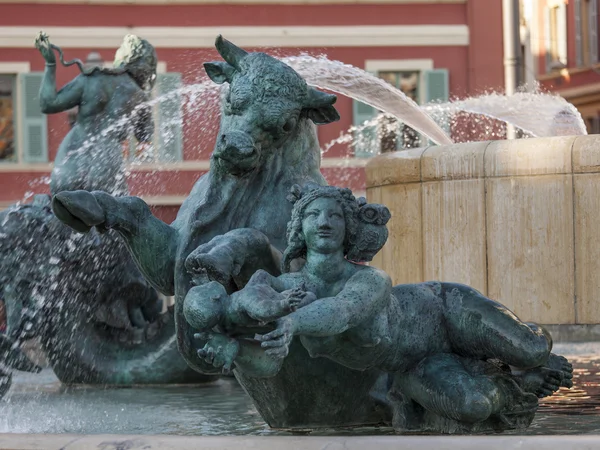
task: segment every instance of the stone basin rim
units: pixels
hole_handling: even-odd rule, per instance
[[[580,449],[595,449],[600,447],[600,435],[505,436],[501,435],[455,436],[432,435],[426,436],[336,436],[327,437],[295,436],[183,436],[161,435],[116,435],[34,434],[0,434],[0,447],[4,450],[39,450],[114,449],[119,448],[138,449],[183,449],[240,450],[251,449],[278,450],[284,448],[307,450],[335,449],[360,450],[367,448],[377,448],[381,450],[397,450],[419,448],[423,450],[451,449],[478,450],[482,448],[491,449],[517,449],[526,450],[575,448]]]
[[[600,173],[600,135],[585,135],[583,136],[564,136],[511,140],[481,141],[439,146],[433,145],[378,155],[370,159],[365,166],[367,189],[390,185],[428,182],[433,181],[481,179],[491,178],[546,175]]]

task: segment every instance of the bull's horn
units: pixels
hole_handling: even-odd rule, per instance
[[[336,95],[323,92],[309,85],[308,93],[307,106],[315,108],[329,106],[333,105],[337,99]]]
[[[239,64],[244,57],[248,55],[248,52],[236,46],[236,45],[225,39],[220,35],[216,37],[215,45],[216,49],[226,62],[233,66],[238,70],[240,70]]]

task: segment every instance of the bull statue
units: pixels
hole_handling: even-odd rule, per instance
[[[211,160],[210,171],[198,180],[171,225],[167,225],[152,215],[147,204],[138,197],[116,197],[103,192],[72,191],[58,193],[53,200],[53,210],[58,218],[79,232],[115,230],[120,234],[142,273],[162,294],[175,296],[175,324],[179,351],[191,367],[205,374],[221,374],[222,368],[200,351],[204,343],[186,321],[183,311],[184,300],[190,288],[209,279],[220,283],[231,293],[241,289],[259,268],[273,275],[279,275],[282,253],[286,245],[286,227],[291,215],[291,205],[286,199],[293,185],[326,184],[320,172],[320,150],[315,126],[337,121],[340,117],[334,106],[336,96],[311,88],[292,68],[265,53],[249,53],[218,36],[215,46],[224,61],[203,64],[209,76],[216,83],[223,85],[221,124]],[[369,395],[381,373],[375,370],[355,371],[321,358],[311,358],[299,341],[295,339],[279,373],[272,377],[263,378],[238,366],[233,367],[234,375],[252,398],[260,414],[271,427],[314,427],[374,424],[383,422],[377,400]],[[253,357],[260,358],[265,354],[257,344]]]

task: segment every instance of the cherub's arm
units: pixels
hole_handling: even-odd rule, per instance
[[[280,293],[290,288],[289,283],[290,282],[286,282],[290,276],[286,275],[274,276],[264,270],[260,269],[254,273],[246,285],[249,286],[256,284],[259,284],[268,286],[276,292]]]
[[[221,299],[220,301],[223,308],[223,321],[227,326],[231,325],[250,326],[254,323],[248,323],[248,319],[243,302],[240,297],[244,294],[240,291],[237,291],[230,295]]]
[[[263,323],[272,322],[309,303],[316,298],[313,294],[305,291],[302,287],[289,289],[295,284],[290,279],[289,275],[275,277],[260,269],[252,277],[243,289],[232,295],[232,303],[236,311],[243,312],[242,316],[249,316],[256,321]]]
[[[204,347],[198,351],[198,355],[207,363],[217,368],[221,368],[223,373],[227,373],[234,369],[236,369],[247,375],[255,377],[270,377],[276,375],[280,370],[283,360],[271,357],[260,346],[258,342],[245,339],[241,339],[237,340],[219,333],[210,332],[208,333],[201,333],[195,336],[205,341]]]

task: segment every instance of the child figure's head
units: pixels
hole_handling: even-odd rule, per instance
[[[224,287],[218,282],[212,281],[209,283],[194,287],[189,291],[184,300],[183,312],[186,320],[191,327],[197,330],[209,330],[222,321],[223,311],[222,300],[227,297],[227,293]]]

